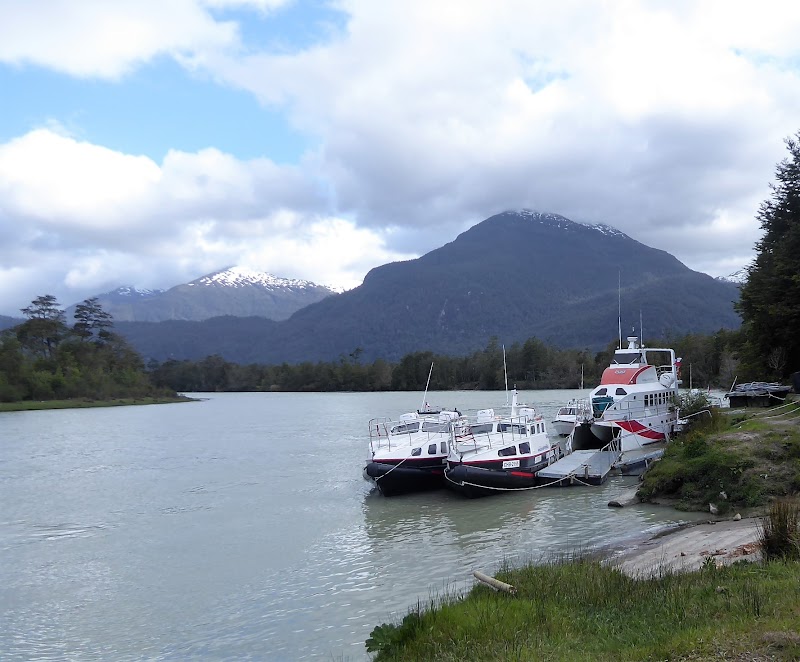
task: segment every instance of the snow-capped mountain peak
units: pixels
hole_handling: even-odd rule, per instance
[[[725,282],[729,282],[741,285],[745,283],[748,279],[748,272],[747,267],[744,267],[726,276],[718,277],[718,280]]]
[[[578,226],[582,226],[598,232],[606,236],[615,236],[626,237],[626,235],[618,229],[603,223],[592,224],[586,223],[578,223],[568,219],[558,214],[548,213],[544,213],[526,209],[523,209],[512,212],[521,218],[552,227],[556,227],[565,230],[571,230]]]
[[[220,286],[236,288],[255,286],[260,286],[270,290],[289,289],[295,290],[319,287],[323,287],[306,280],[281,278],[268,273],[253,270],[238,266],[234,266],[205,276],[188,283],[189,286]]]
[[[115,294],[121,297],[129,297],[133,298],[142,297],[148,297],[157,295],[162,293],[166,290],[160,289],[139,288],[134,286],[122,286],[108,294]]]

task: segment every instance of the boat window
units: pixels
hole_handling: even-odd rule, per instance
[[[396,434],[413,433],[419,431],[419,422],[414,422],[412,423],[396,425],[391,430],[391,434]]]
[[[522,424],[498,423],[498,430],[501,432],[508,432],[510,431],[515,434],[526,434],[526,426]]]
[[[511,446],[499,450],[498,455],[502,457],[516,455],[516,446]]]
[[[570,408],[568,411],[568,415],[572,416],[576,415],[576,412],[574,408]]]
[[[607,395],[607,390],[606,388],[602,388],[598,390],[595,395],[599,396],[603,396]]]
[[[527,442],[523,442],[519,444],[519,448],[520,454],[526,454],[530,453],[530,444]]]
[[[444,454],[447,453],[447,443],[445,442],[441,442],[440,445],[440,453]]]
[[[445,422],[424,421],[422,424],[422,432],[447,432],[448,430],[449,424]]]
[[[618,395],[627,395],[627,392],[622,388],[617,388],[615,394]]]
[[[431,455],[435,455],[437,452],[437,444],[433,443],[434,444],[429,444],[428,449],[428,454]]]
[[[421,447],[418,447],[411,450],[411,456],[415,456],[414,457],[422,455],[421,454]]]
[[[483,424],[478,424],[470,426],[471,434],[483,434],[488,433],[493,431],[494,425],[493,423],[485,423]]]
[[[619,351],[614,354],[613,362],[611,363],[621,365],[626,365],[638,363],[644,363],[641,354],[637,352],[629,352]]]

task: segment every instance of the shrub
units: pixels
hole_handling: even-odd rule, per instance
[[[759,540],[765,560],[778,559],[800,560],[800,507],[795,503],[784,500],[775,500],[770,506],[767,516],[762,520]]]

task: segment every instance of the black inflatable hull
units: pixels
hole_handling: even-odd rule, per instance
[[[447,469],[445,473],[445,486],[465,496],[472,498],[500,494],[506,491],[529,489],[537,485],[536,472],[548,465],[547,461],[524,468],[511,470],[491,469],[470,465],[455,465]]]
[[[439,489],[444,486],[444,465],[439,465],[432,467],[417,467],[374,462],[369,462],[364,469],[365,476],[373,480],[378,488],[384,496],[394,496],[402,494]]]

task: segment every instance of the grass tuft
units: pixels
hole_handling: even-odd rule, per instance
[[[796,503],[785,500],[775,500],[770,506],[768,513],[761,521],[761,526],[759,542],[765,559],[777,559],[800,560],[800,506]]]

